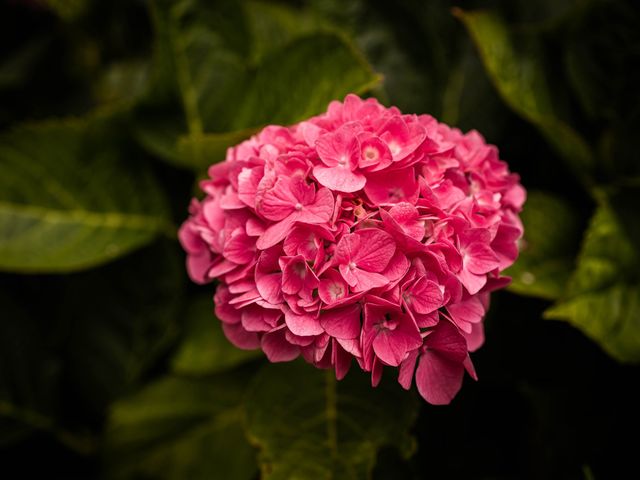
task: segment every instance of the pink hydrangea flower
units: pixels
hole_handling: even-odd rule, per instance
[[[325,113],[290,127],[270,126],[248,140],[228,150],[226,160],[209,168],[209,178],[201,183],[205,199],[191,201],[190,214],[178,233],[187,255],[187,270],[194,281],[202,284],[217,280],[215,311],[229,340],[241,349],[261,348],[271,362],[288,361],[300,356],[320,368],[334,368],[338,379],[342,379],[355,359],[360,368],[371,373],[374,386],[378,383],[385,367],[398,368],[400,385],[408,389],[414,381],[425,400],[434,404],[449,404],[461,387],[464,371],[477,378],[469,354],[481,346],[484,336],[482,321],[488,308],[490,292],[509,283],[500,273],[515,261],[523,230],[518,215],[525,200],[525,191],[492,147],[475,131],[465,134],[426,115],[405,115],[395,108],[385,108],[374,100],[348,95],[343,102],[332,102]]]

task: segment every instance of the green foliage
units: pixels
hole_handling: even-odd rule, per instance
[[[561,110],[564,102],[556,90],[558,83],[551,83],[546,67],[542,45],[536,37],[521,35],[515,38],[501,18],[496,14],[484,11],[466,12],[456,10],[456,14],[463,21],[474,41],[489,75],[506,104],[518,114],[532,123],[540,130],[547,140],[572,167],[576,174],[582,177],[592,169],[594,161],[591,148],[579,134],[567,123]]]
[[[254,450],[245,438],[242,426],[243,413],[241,402],[247,375],[221,374],[213,377],[194,379],[169,376],[156,381],[135,394],[118,402],[113,406],[106,438],[104,460],[109,470],[108,478],[163,478],[170,479],[203,478],[253,479],[257,470]]]
[[[519,260],[504,273],[513,277],[509,288],[516,293],[550,299],[558,299],[564,291],[574,264],[574,258],[580,236],[580,232],[575,211],[562,199],[542,192],[530,191],[528,194],[527,203],[521,217],[525,230],[524,237],[521,241]]]
[[[172,360],[172,368],[175,373],[189,375],[205,375],[224,371],[253,359],[259,358],[263,355],[260,350],[241,350],[231,345],[224,335],[220,322],[214,315],[213,311],[214,307],[211,296],[202,296],[194,299],[190,302],[185,313],[184,337]]]
[[[117,139],[100,120],[83,122],[79,120],[21,128],[6,134],[0,140],[0,269],[25,272],[56,272],[78,270],[102,264],[150,242],[159,234],[170,229],[164,195],[143,161],[125,161],[122,150],[118,149]]]
[[[138,127],[138,137],[147,148],[167,160],[179,165],[200,169],[223,159],[226,148],[248,137],[260,127],[270,123],[289,124],[321,112],[331,100],[344,97],[349,92],[364,93],[381,80],[346,38],[336,33],[327,33],[294,21],[295,11],[273,5],[259,3],[247,5],[245,9],[238,3],[226,2],[214,9],[203,3],[182,1],[174,4],[157,2],[153,8],[158,41],[155,60],[156,70],[155,85],[151,86],[152,95],[168,95],[181,104],[182,113],[175,109],[177,118],[184,116],[184,121],[159,122],[153,118],[144,119]],[[264,36],[277,31],[275,42],[266,42]]]
[[[414,443],[407,431],[415,419],[417,408],[417,397],[384,382],[377,390],[372,391],[369,379],[364,375],[353,372],[340,382],[336,381],[334,372],[313,370],[301,363],[266,366],[254,379],[248,393],[246,406],[248,434],[261,449],[260,462],[263,479],[357,479],[370,477],[378,450],[386,444],[398,448],[404,456],[410,456],[414,450]]]
[[[16,471],[29,478],[277,479],[282,478],[583,478],[625,478],[634,458],[625,439],[640,401],[633,382],[640,364],[640,163],[638,157],[640,9],[630,0],[465,1],[462,11],[447,0],[390,2],[357,0],[171,0],[49,1],[4,2],[0,8],[0,443],[1,477]],[[373,96],[408,113],[428,113],[463,130],[476,129],[498,148],[529,192],[521,217],[525,228],[518,262],[506,272],[513,278],[509,293],[493,293],[484,348],[473,356],[481,381],[467,384],[450,408],[424,406],[388,377],[374,390],[356,365],[343,381],[303,363],[269,365],[260,351],[242,351],[229,344],[213,311],[213,285],[200,287],[188,282],[175,229],[185,218],[195,182],[209,165],[223,159],[228,149],[270,124],[289,124],[323,111],[329,102],[352,92]]]
[[[640,275],[640,259],[637,249],[623,223],[623,217],[612,209],[605,197],[591,221],[586,233],[583,245],[578,258],[577,268],[573,273],[566,292],[563,299],[546,311],[545,316],[552,319],[565,320],[579,328],[587,335],[595,340],[612,356],[622,362],[640,362]],[[630,205],[624,205],[623,209],[629,209]]]

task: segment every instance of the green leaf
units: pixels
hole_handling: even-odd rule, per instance
[[[23,272],[62,272],[78,270],[102,264],[148,243],[161,233],[170,229],[164,196],[143,162],[136,159],[125,159],[123,150],[118,148],[119,139],[113,135],[99,122],[70,121],[22,128],[0,137],[0,270]]]
[[[219,478],[234,480],[253,479],[257,471],[255,451],[246,439],[242,427],[243,412],[241,402],[247,376],[236,371],[228,374],[198,379],[174,377],[166,377],[146,387],[134,395],[118,402],[113,406],[107,429],[104,456],[105,464],[109,471],[108,478],[214,479]]]
[[[413,453],[413,440],[407,433],[416,417],[418,405],[415,396],[403,390],[396,384],[384,382],[377,389],[373,389],[368,378],[359,372],[351,372],[343,381],[336,382],[333,371],[321,371],[302,363],[270,364],[259,372],[251,386],[246,399],[247,426],[250,437],[261,448],[260,461],[263,478],[272,480],[281,479],[349,479],[370,478],[378,450],[385,445],[395,446],[407,457]]]
[[[174,372],[181,374],[196,375],[211,374],[226,370],[261,356],[261,350],[242,350],[232,345],[226,338],[222,330],[220,322],[214,315],[213,299],[209,296],[203,296],[192,300],[186,312],[185,335],[172,361],[172,368]]]
[[[94,96],[100,105],[113,104],[117,102],[133,102],[141,98],[146,92],[148,88],[150,67],[149,62],[142,60],[128,60],[124,61],[116,62],[106,68],[97,82],[94,88]]]
[[[507,105],[515,112],[536,126],[551,145],[577,174],[586,181],[588,173],[594,168],[594,158],[590,146],[564,119],[559,107],[562,102],[554,92],[557,88],[548,78],[549,72],[545,71],[546,62],[543,57],[543,49],[536,37],[521,35],[517,37],[511,33],[501,18],[493,13],[482,11],[465,12],[457,8],[454,13],[462,20],[478,49],[485,67],[497,90]]]
[[[158,40],[156,51],[156,98],[164,98],[166,112],[174,111],[168,105],[180,104],[185,119],[162,120],[157,118],[158,108],[143,109],[137,122],[138,136],[146,147],[162,158],[177,165],[201,169],[222,159],[226,148],[238,143],[266,124],[290,124],[324,111],[331,100],[340,99],[350,92],[364,93],[380,81],[360,53],[344,38],[334,33],[320,33],[298,36],[312,29],[299,25],[290,31],[281,31],[282,39],[266,48],[254,50],[252,60],[249,43],[233,44],[224,32],[255,30],[256,44],[260,44],[260,37],[283,23],[289,25],[291,12],[276,6],[258,5],[270,13],[259,21],[253,11],[245,17],[245,12],[238,3],[223,2],[223,6],[202,7],[194,14],[197,2],[180,2],[173,4],[158,3],[153,9]],[[154,125],[160,126],[162,133],[153,133]]]
[[[622,215],[613,208],[608,198],[603,197],[587,231],[582,249],[579,255],[577,268],[571,278],[566,294],[563,299],[544,313],[546,318],[567,321],[581,330],[600,345],[611,356],[622,362],[640,362],[640,259],[638,255],[638,244],[625,226],[626,214]],[[633,204],[626,204],[625,209],[633,211]]]
[[[374,73],[359,52],[343,38],[333,34],[327,33],[302,37],[266,58],[260,66],[249,73],[250,82],[244,92],[232,123],[233,128],[241,128],[264,125],[268,123],[285,124],[293,123],[324,111],[331,100],[340,99],[350,92],[361,94],[375,86],[381,80]]]
[[[183,300],[184,273],[177,245],[163,241],[105,267],[69,277],[60,296],[59,317],[64,319],[65,376],[74,387],[74,395],[88,411],[100,412],[109,402],[129,389],[134,383],[168,347],[176,337],[178,313]]]
[[[509,289],[516,293],[550,299],[558,299],[564,291],[575,262],[574,256],[580,240],[580,227],[576,212],[568,203],[556,196],[544,192],[530,191],[521,217],[524,227],[524,237],[521,241],[520,255],[515,264],[504,273],[513,277]]]
[[[582,331],[593,340],[599,343],[607,353],[621,362],[630,363],[640,363],[640,327],[638,319],[640,318],[640,285],[617,284],[599,291],[583,294],[565,301],[547,310],[545,314],[545,318],[567,321]]]
[[[248,26],[252,40],[252,62],[257,63],[271,52],[284,46],[298,36],[311,33],[320,29],[320,21],[306,9],[301,9],[275,2],[257,1],[247,1],[243,3]]]

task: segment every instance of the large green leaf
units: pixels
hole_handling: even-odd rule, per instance
[[[373,390],[368,377],[360,372],[352,372],[342,381],[336,382],[333,371],[320,371],[304,363],[296,363],[268,365],[253,380],[246,403],[248,433],[261,449],[260,462],[263,479],[357,479],[370,477],[378,450],[385,445],[395,446],[407,457],[413,452],[413,440],[407,433],[416,417],[418,404],[415,396],[402,390],[396,383],[385,383]]]
[[[580,229],[576,213],[568,203],[556,196],[542,192],[530,191],[521,217],[524,227],[524,237],[521,242],[520,255],[515,264],[504,273],[513,277],[509,289],[520,294],[552,299],[558,299],[564,291],[574,264],[574,257],[580,240]]]
[[[344,37],[331,33],[299,34],[310,30],[300,27],[282,33],[284,41],[251,52],[251,46],[244,43],[235,46],[224,33],[233,30],[244,31],[252,27],[257,44],[262,37],[282,23],[289,25],[291,12],[280,7],[257,4],[267,15],[258,22],[255,12],[251,11],[248,28],[244,9],[232,2],[203,7],[194,15],[198,2],[180,2],[173,4],[159,3],[153,8],[158,41],[156,53],[156,77],[163,79],[162,88],[155,86],[165,95],[179,100],[183,113],[168,108],[164,111],[183,116],[185,121],[157,119],[157,109],[148,108],[147,114],[142,113],[136,124],[137,135],[145,146],[161,157],[175,164],[201,169],[224,158],[225,149],[248,137],[259,128],[269,123],[290,124],[323,111],[331,100],[340,99],[350,92],[363,93],[380,81],[360,54]]]
[[[249,71],[250,81],[243,94],[232,124],[234,128],[241,128],[269,123],[286,124],[295,122],[324,111],[331,100],[340,99],[350,92],[362,94],[380,81],[380,77],[376,76],[358,51],[343,38],[336,35],[327,33],[307,36],[298,39],[269,56],[255,70]]]
[[[625,223],[626,215],[614,210],[607,198],[603,198],[590,224],[578,260],[577,270],[572,275],[565,297],[545,312],[546,318],[568,321],[601,345],[604,350],[621,362],[640,362],[640,258],[638,252],[638,243],[634,241],[633,230],[627,229]],[[633,210],[633,205],[625,205],[624,209]],[[633,222],[637,223],[637,215]]]
[[[170,229],[165,201],[162,193],[142,160],[124,158],[125,151],[118,148],[120,139],[109,132],[102,121],[93,120],[88,122],[72,121],[21,128],[0,137],[0,270],[24,272],[59,272],[83,269],[107,262],[149,242],[159,234]]]
[[[291,42],[296,37],[318,31],[322,28],[320,20],[307,9],[303,9],[281,3],[275,2],[248,0],[243,3],[247,24],[251,37],[251,56],[252,62],[257,63],[271,52],[280,48]]]
[[[222,330],[220,321],[214,315],[214,306],[212,296],[203,296],[192,299],[185,314],[184,337],[172,361],[172,367],[175,372],[181,374],[199,375],[210,374],[226,370],[243,363],[261,356],[261,350],[241,350],[231,344],[225,336]]]
[[[455,13],[464,23],[479,51],[483,63],[497,90],[507,105],[515,112],[535,125],[549,142],[581,178],[586,179],[594,164],[594,158],[590,146],[566,121],[560,107],[563,98],[555,92],[557,85],[551,83],[544,58],[543,47],[539,43],[539,38],[522,34],[516,38],[497,14],[485,11],[464,12],[456,8]]]
[[[118,402],[113,406],[107,429],[104,457],[110,478],[210,479],[241,480],[254,478],[257,471],[255,451],[246,439],[242,427],[243,412],[241,402],[247,375],[236,371],[228,374],[196,379],[169,376],[153,383],[134,395]]]

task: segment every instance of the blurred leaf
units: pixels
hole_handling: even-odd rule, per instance
[[[302,9],[276,2],[258,1],[247,1],[243,3],[248,26],[252,39],[252,62],[257,63],[271,52],[284,46],[296,37],[316,31],[321,28],[319,20],[306,9]]]
[[[483,136],[491,141],[498,139],[503,132],[510,113],[496,93],[495,89],[488,78],[481,62],[472,50],[472,45],[469,45],[469,49],[462,55],[459,63],[450,75],[442,97],[442,121],[448,124],[457,126],[463,131],[480,128]]]
[[[158,39],[155,67],[155,93],[150,96],[151,105],[154,97],[177,100],[182,106],[185,121],[157,119],[153,108],[142,109],[137,130],[143,144],[166,160],[178,165],[201,169],[220,159],[226,148],[244,140],[254,131],[269,123],[290,124],[323,111],[331,100],[340,99],[350,92],[363,93],[380,81],[361,55],[344,39],[335,34],[320,33],[294,39],[281,46],[286,41],[306,31],[303,26],[290,24],[292,14],[288,9],[274,5],[259,4],[256,8],[269,12],[258,19],[254,11],[248,14],[256,39],[254,56],[261,61],[254,65],[249,57],[250,45],[246,39],[235,45],[225,33],[248,32],[247,20],[240,5],[229,2],[197,9],[198,2],[179,2],[175,4],[157,2],[153,9]],[[261,35],[267,35],[276,29],[283,35],[266,49],[261,47]],[[285,31],[279,25],[285,23],[292,31]],[[155,133],[154,126],[162,130]]]
[[[213,377],[196,379],[175,377],[166,377],[146,387],[134,395],[115,404],[112,410],[107,430],[104,458],[106,466],[110,472],[109,478],[216,479],[241,480],[254,478],[257,470],[255,451],[245,438],[242,428],[243,415],[241,402],[247,375],[234,372]]]
[[[7,58],[2,59],[0,63],[0,91],[6,89],[10,89],[18,87],[28,79],[29,75],[31,75],[36,63],[40,58],[47,46],[49,39],[44,37],[31,40]]]
[[[348,93],[362,94],[377,84],[381,79],[371,69],[359,52],[343,38],[333,34],[317,34],[299,39],[271,55],[255,70],[249,72],[250,82],[242,97],[232,124],[236,128],[241,128],[264,125],[268,123],[287,124],[293,123],[324,111],[331,100],[341,99]]]
[[[513,277],[509,289],[519,294],[534,296],[550,299],[558,299],[564,291],[575,262],[575,254],[580,238],[580,228],[576,213],[567,202],[556,196],[544,192],[530,191],[524,208],[521,214],[521,219],[524,225],[524,237],[521,241],[521,248],[519,257],[515,264],[504,273]]]
[[[214,308],[213,299],[209,296],[202,296],[191,301],[185,314],[186,322],[184,327],[185,335],[172,361],[173,371],[179,374],[196,375],[211,374],[226,370],[253,359],[263,356],[260,350],[241,350],[230,343],[223,333],[220,322],[214,315]]]
[[[72,21],[76,20],[84,14],[88,8],[90,4],[87,0],[44,0],[44,3],[62,19],[66,21]]]
[[[544,313],[546,318],[568,321],[601,345],[606,352],[621,362],[640,362],[640,263],[638,244],[633,234],[637,228],[637,212],[632,204],[623,205],[624,213],[614,210],[609,199],[603,198],[588,228],[578,260],[577,268],[571,278],[566,294],[563,299]],[[625,224],[630,218],[634,218],[634,224],[627,226],[631,229],[631,235]],[[635,189],[635,199],[639,189]]]
[[[396,447],[407,457],[413,453],[414,445],[408,431],[415,419],[418,405],[415,396],[396,385],[385,383],[373,390],[367,376],[358,372],[352,372],[342,381],[336,382],[333,370],[321,371],[300,362],[268,365],[257,374],[249,390],[246,403],[248,433],[261,449],[260,460],[263,479],[315,478],[357,479],[370,477],[379,448],[388,445]]]
[[[79,120],[20,128],[0,138],[0,270],[24,272],[59,272],[83,269],[107,262],[147,243],[170,228],[163,194],[141,160],[127,161],[118,147],[118,139],[97,122],[87,123]]]
[[[130,60],[114,63],[106,68],[102,76],[98,81],[94,89],[94,94],[99,104],[112,104],[119,101],[132,101],[141,98],[148,88],[149,74],[150,65],[147,61],[141,60]]]
[[[186,122],[181,112],[177,110],[173,111],[171,110],[146,110],[144,115],[136,118],[132,126],[133,133],[140,144],[151,153],[163,159],[172,164],[182,166],[185,164],[183,159],[178,151],[178,140],[182,132],[186,131]]]
[[[545,318],[567,321],[581,330],[600,345],[607,353],[621,362],[635,363],[640,362],[640,327],[637,322],[640,317],[640,285],[615,284],[611,287],[591,293],[586,293],[562,302],[548,310],[545,314]]]
[[[557,85],[552,86],[546,72],[542,48],[537,38],[522,36],[516,38],[511,34],[502,19],[496,14],[484,11],[466,12],[456,8],[455,13],[464,23],[478,49],[483,62],[497,90],[507,105],[518,114],[536,126],[549,142],[568,163],[579,177],[586,180],[587,176],[594,166],[594,159],[589,145],[575,130],[564,121],[558,107],[558,100],[554,94]]]
[[[105,267],[70,277],[65,286],[59,307],[59,317],[65,319],[65,376],[72,385],[75,399],[80,401],[87,409],[99,412],[113,399],[127,390],[158,357],[176,337],[178,312],[183,298],[183,271],[176,245],[163,241]]]

